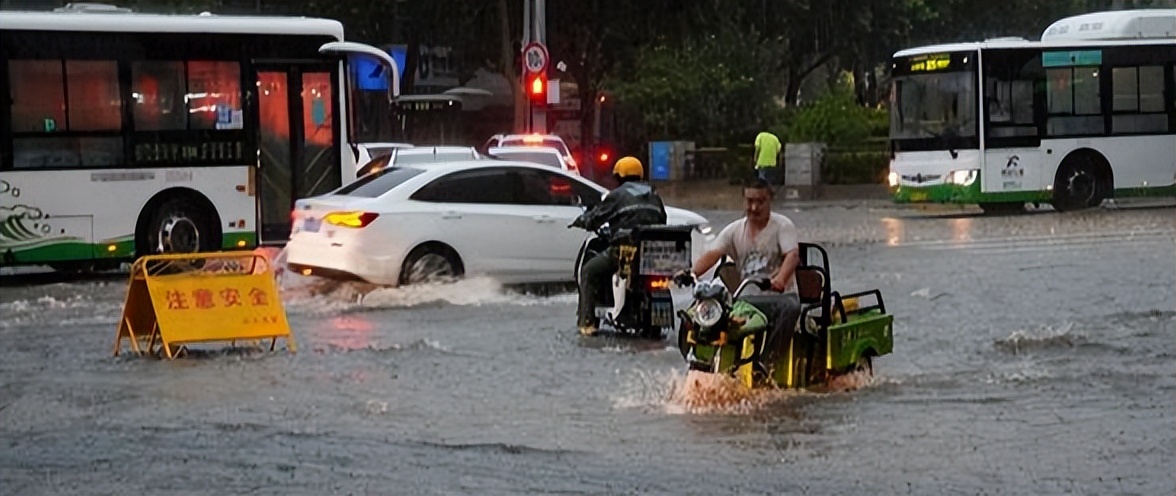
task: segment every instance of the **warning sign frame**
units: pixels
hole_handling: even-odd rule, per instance
[[[116,357],[121,351],[123,338],[128,340],[131,351],[138,355],[164,356],[172,359],[186,352],[188,345],[203,343],[249,341],[260,344],[264,340],[270,340],[269,349],[274,351],[278,338],[284,338],[289,351],[296,352],[296,344],[290,330],[270,261],[262,255],[250,252],[222,252],[218,253],[153,255],[141,257],[132,265],[128,289],[112,352]]]

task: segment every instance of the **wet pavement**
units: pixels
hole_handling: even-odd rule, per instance
[[[807,239],[829,248],[834,290],[881,289],[895,320],[895,352],[875,361],[876,376],[855,390],[834,392],[761,392],[728,405],[690,402],[681,357],[666,343],[578,337],[573,326],[575,295],[535,296],[514,294],[480,277],[443,286],[377,290],[288,277],[284,299],[300,352],[294,354],[213,348],[173,362],[109,354],[126,287],[124,278],[29,283],[7,277],[0,295],[0,487],[3,494],[379,494],[516,493],[1031,494],[1174,494],[1176,486],[1176,209],[1139,206],[1071,213],[1040,212],[988,218],[969,210],[945,211],[862,204],[783,208]],[[739,213],[708,211],[703,213],[719,226]]]

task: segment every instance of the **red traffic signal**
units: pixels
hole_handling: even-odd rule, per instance
[[[545,105],[547,101],[548,84],[545,76],[540,74],[529,75],[526,85],[526,90],[528,97],[533,104]]]

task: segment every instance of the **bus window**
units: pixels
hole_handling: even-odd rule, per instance
[[[1112,69],[1112,109],[1114,113],[1112,120],[1112,133],[1123,134],[1168,132],[1168,118],[1163,104],[1164,86],[1163,66],[1144,66],[1142,67],[1117,67]]]
[[[188,77],[189,129],[242,129],[243,120],[241,106],[240,70],[237,62],[219,61],[188,61]]]
[[[115,61],[66,61],[66,79],[68,86],[68,99],[69,131],[118,131],[122,128],[121,109],[122,102],[120,94],[117,65]]]
[[[1140,111],[1145,113],[1160,112],[1165,112],[1163,103],[1164,93],[1164,81],[1163,68],[1160,66],[1146,66],[1139,68],[1139,87]]]
[[[1099,91],[1099,67],[1095,66],[1052,68],[1047,70],[1049,112],[1050,116],[1047,123],[1047,133],[1051,136],[1070,136],[1100,134],[1105,133],[1105,124],[1101,108],[1101,95]]]
[[[1036,146],[1040,144],[1037,122],[1039,106],[1034,89],[1034,83],[1044,77],[1039,50],[994,50],[985,53],[985,114],[988,126],[986,142],[989,147],[1005,147]]]
[[[62,63],[58,60],[12,60],[9,64],[12,103],[11,108],[11,117],[12,131],[17,133],[28,132],[52,132],[65,129],[65,95]]]
[[[334,145],[335,141],[333,133],[333,120],[334,112],[332,107],[330,74],[325,73],[306,73],[302,75],[303,81],[302,87],[304,139],[308,144],[329,148]]]
[[[131,63],[132,85],[132,94],[134,98],[133,115],[136,131],[184,130],[187,125],[187,111],[185,103],[186,87],[184,62],[179,61],[144,61]]]
[[[123,159],[122,137],[78,136],[77,132],[121,131],[121,100],[116,61],[106,61],[14,60],[9,63],[11,78],[12,108],[11,123],[13,131],[22,135],[13,139],[13,167],[21,168],[97,167],[117,164]]]

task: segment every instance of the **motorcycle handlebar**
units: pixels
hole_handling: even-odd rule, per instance
[[[767,291],[772,288],[771,279],[764,277],[759,278],[744,280],[733,294],[733,298],[739,298],[747,285],[753,285],[763,291]]]

